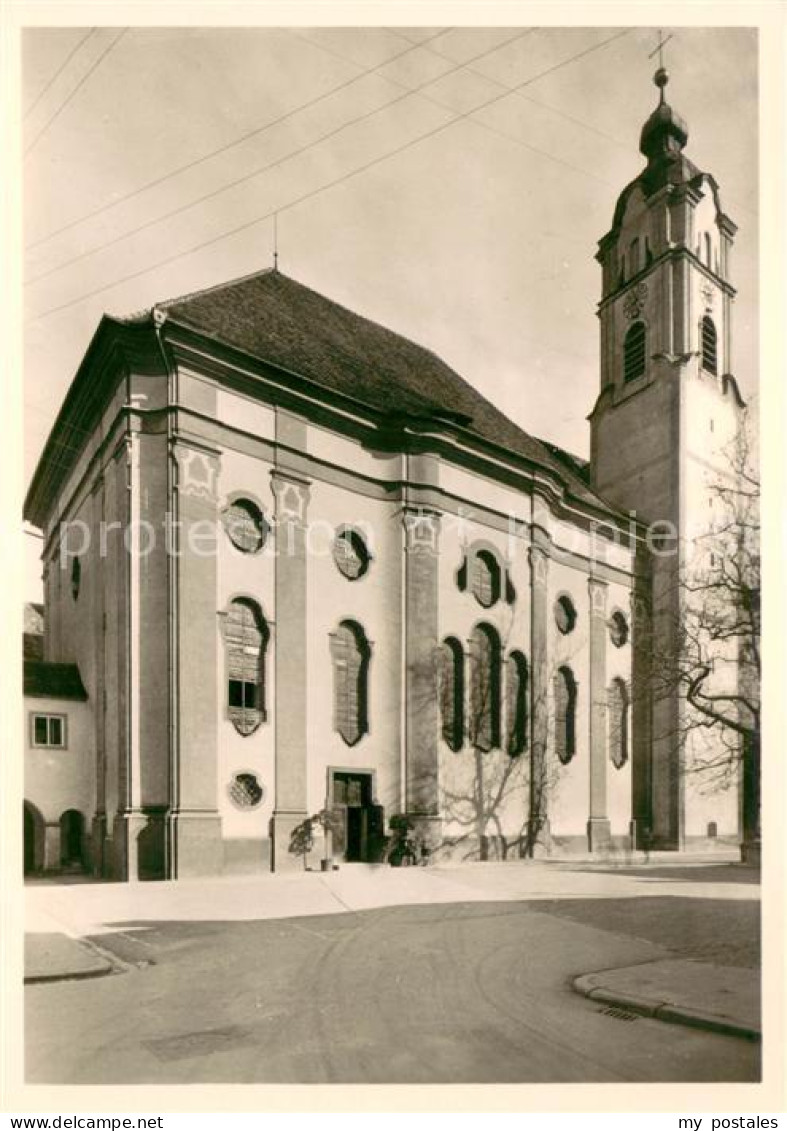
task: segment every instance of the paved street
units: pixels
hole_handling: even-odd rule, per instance
[[[326,884],[316,877],[299,877],[293,890],[342,896],[349,907],[351,889],[366,906],[390,879],[390,902],[412,904],[292,917],[255,917],[254,900],[271,886],[215,887],[212,898],[181,885],[181,915],[154,916],[161,885],[138,885],[134,899],[147,913],[118,920],[120,884],[86,888],[82,897],[94,920],[103,903],[110,928],[91,931],[99,946],[125,963],[124,972],[92,980],[27,986],[27,1078],[30,1083],[342,1082],[405,1083],[612,1081],[752,1081],[758,1079],[759,1045],[740,1039],[618,1013],[577,994],[570,986],[575,975],[683,954],[733,965],[757,965],[758,889],[740,868],[673,869],[611,874],[579,868],[562,871],[531,865],[416,871],[412,877],[344,873]],[[41,887],[51,908],[67,906],[68,890]],[[443,901],[427,902],[423,893],[433,895],[443,884]],[[731,943],[722,956],[719,939],[727,936]]]

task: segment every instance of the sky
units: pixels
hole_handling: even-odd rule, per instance
[[[616,196],[644,165],[638,147],[640,128],[658,101],[652,79],[659,29],[647,27],[438,27],[342,28],[27,28],[23,34],[25,481],[29,481],[52,422],[103,312],[123,315],[272,265],[275,212],[279,267],[286,275],[432,349],[526,430],[586,457],[589,413],[599,389],[597,306],[601,274],[593,253],[611,223]],[[669,103],[689,122],[688,156],[719,182],[723,207],[738,226],[732,280],[738,289],[733,340],[733,371],[749,397],[757,384],[758,111],[757,32],[749,28],[664,28]]]

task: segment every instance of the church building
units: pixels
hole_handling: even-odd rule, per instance
[[[657,72],[661,101],[641,131],[645,168],[621,193],[598,251],[601,273],[599,390],[592,411],[590,464],[522,430],[433,353],[272,269],[154,306],[140,315],[102,318],[56,420],[27,495],[24,518],[44,531],[45,638],[33,688],[69,687],[81,721],[70,728],[79,749],[46,749],[46,758],[73,758],[74,794],[27,766],[25,826],[30,870],[55,865],[58,830],[69,839],[69,861],[79,826],[82,861],[97,877],[147,879],[302,868],[323,853],[321,831],[307,855],[311,817],[328,811],[333,860],[373,862],[383,857],[392,817],[407,817],[431,858],[488,859],[737,843],[741,827],[738,790],[705,795],[683,771],[679,697],[656,697],[638,678],[645,647],[666,646],[677,615],[675,574],[707,516],[707,477],[716,452],[737,433],[742,404],[731,370],[730,252],[736,229],[721,207],[718,185],[686,157],[687,126],[664,100],[665,72]],[[657,523],[675,526],[678,553],[653,553],[652,530]],[[47,698],[46,717],[66,716]],[[47,862],[35,847],[52,842]]]

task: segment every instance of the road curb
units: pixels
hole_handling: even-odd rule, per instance
[[[761,1030],[743,1022],[739,1022],[732,1018],[655,999],[620,992],[597,983],[598,973],[576,976],[572,981],[572,987],[575,991],[593,1001],[614,1006],[661,1021],[722,1033],[753,1041],[761,1041]]]
[[[78,939],[64,933],[62,937],[68,939],[72,950],[78,953],[81,961],[75,962],[66,958],[48,958],[40,962],[41,967],[50,966],[49,970],[43,969],[39,972],[25,973],[23,979],[24,985],[41,984],[65,981],[77,981],[104,977],[116,972],[119,967],[101,949],[83,939]],[[40,964],[33,961],[33,967]]]

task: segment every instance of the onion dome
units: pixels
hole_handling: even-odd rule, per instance
[[[658,106],[648,119],[642,129],[640,140],[640,150],[651,164],[663,157],[678,156],[688,140],[688,129],[686,121],[665,102],[664,90],[669,78],[667,71],[662,67],[655,73],[654,82],[660,90],[660,101]]]

